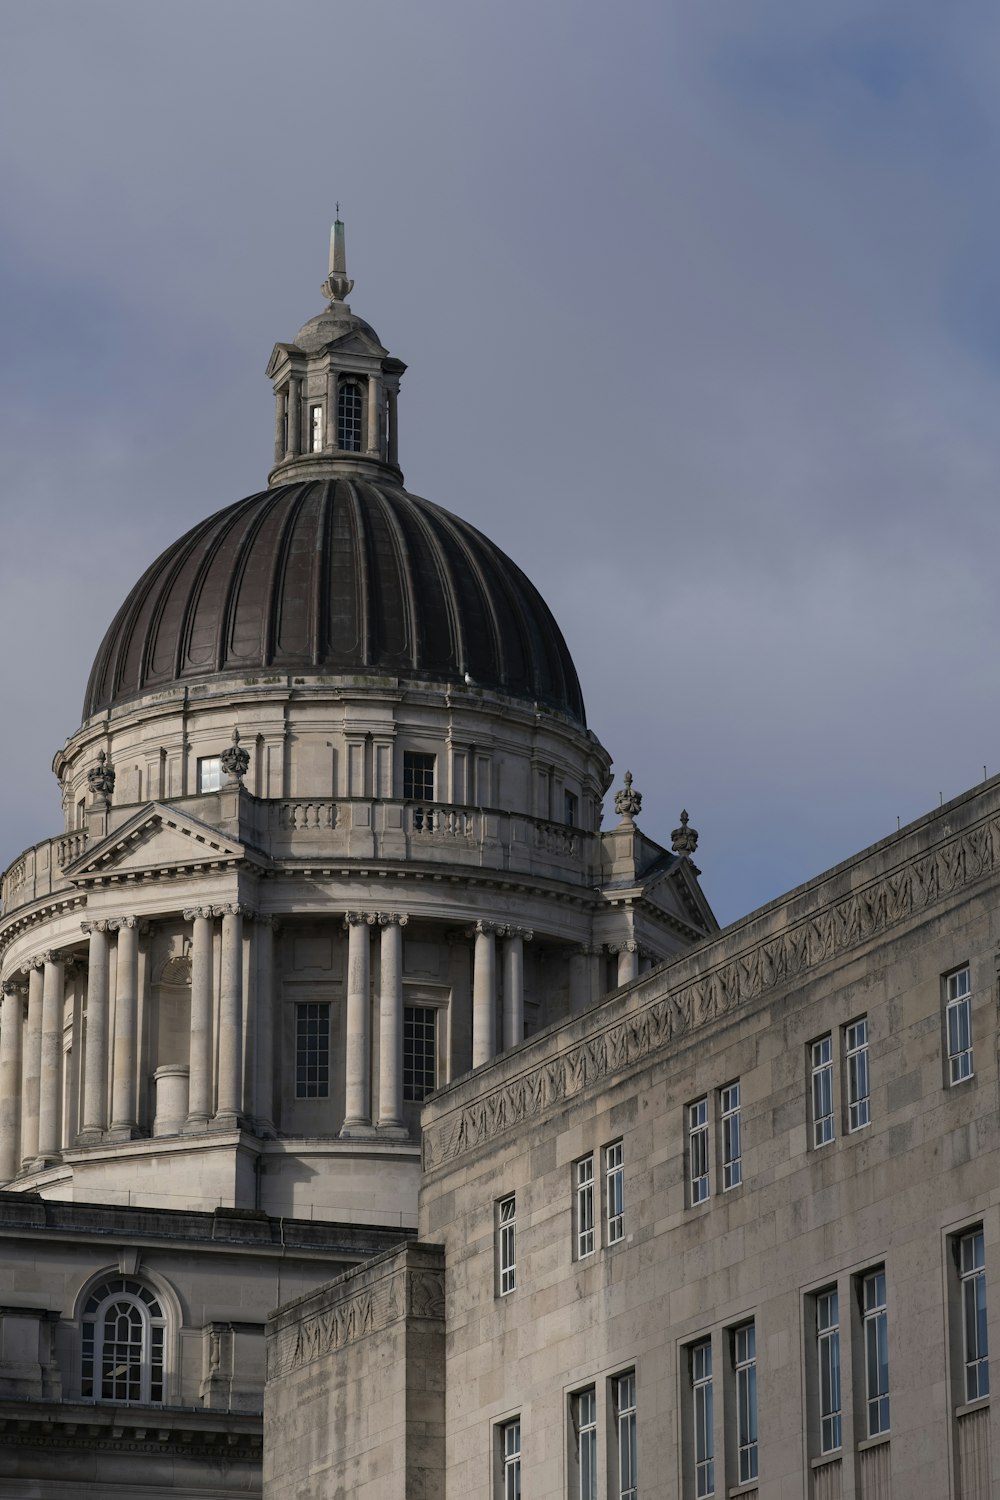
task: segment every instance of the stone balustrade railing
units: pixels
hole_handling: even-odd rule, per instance
[[[452,804],[376,799],[301,798],[246,801],[239,833],[227,823],[224,829],[277,859],[415,860],[430,863],[453,863],[586,883],[600,878],[600,836],[521,813]],[[0,881],[3,915],[72,888],[61,872],[87,848],[88,831],[80,829],[57,835],[25,851],[13,862]],[[179,800],[175,805],[206,822],[217,824],[219,800],[211,794]],[[115,808],[112,827],[125,821],[137,811],[136,807]]]

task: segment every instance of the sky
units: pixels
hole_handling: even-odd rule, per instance
[[[264,371],[272,347],[319,310],[334,201],[346,223],[352,306],[409,367],[400,396],[400,457],[408,488],[465,516],[521,564],[552,607],[576,660],[592,728],[644,796],[640,827],[667,845],[682,806],[699,832],[702,884],[721,921],[730,922],[1000,770],[998,503],[1000,496],[1000,10],[983,0],[829,0],[820,7],[795,0],[364,0],[168,0],[0,0],[0,703],[0,867],[61,825],[51,757],[77,727],[90,663],[117,607],[150,560],[198,519],[265,485],[273,438],[273,398]]]

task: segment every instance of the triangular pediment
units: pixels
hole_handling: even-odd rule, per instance
[[[377,339],[366,334],[363,330],[352,329],[339,338],[333,339],[325,346],[328,351],[335,351],[339,355],[357,355],[382,359],[387,352]]]
[[[166,804],[149,803],[64,869],[63,874],[74,883],[86,884],[92,881],[137,874],[152,874],[232,864],[245,858],[245,845],[209,825]]]
[[[304,352],[294,344],[282,343],[277,343],[274,347],[267,366],[266,373],[267,377],[273,379],[282,365],[289,361],[291,357],[297,355],[304,358]]]

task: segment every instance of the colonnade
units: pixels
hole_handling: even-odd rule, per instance
[[[337,451],[338,394],[340,381],[348,380],[358,385],[367,383],[365,451],[369,457],[384,457],[390,464],[398,465],[397,422],[397,392],[392,386],[384,387],[381,377],[375,372],[362,373],[330,368],[326,371],[322,452]],[[312,405],[320,404],[323,398],[306,398],[303,375],[291,375],[286,384],[275,388],[275,464],[311,451],[312,432],[303,433],[303,421]],[[385,411],[388,430],[384,436],[380,431],[380,412]]]

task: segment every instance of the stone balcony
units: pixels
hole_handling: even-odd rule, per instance
[[[601,880],[601,835],[519,813],[455,804],[405,802],[401,800],[341,798],[257,799],[242,789],[174,799],[169,805],[263,853],[279,864],[330,866],[344,861],[475,867],[588,887]],[[70,892],[74,887],[62,872],[97,841],[85,828],[50,837],[25,851],[5,871],[0,887],[4,918],[36,902]],[[114,805],[108,816],[108,838],[136,814],[140,805]]]

